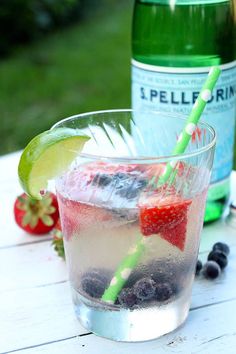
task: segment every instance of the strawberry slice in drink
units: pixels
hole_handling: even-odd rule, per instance
[[[166,197],[160,197],[160,193],[156,195],[154,195],[146,200],[144,204],[139,205],[140,212],[139,217],[140,221],[140,225],[141,231],[144,236],[149,236],[155,234],[157,234],[164,239],[180,249],[182,252],[184,249],[187,226],[187,212],[189,207],[191,203],[191,200],[184,200],[181,196],[177,195],[170,195]]]

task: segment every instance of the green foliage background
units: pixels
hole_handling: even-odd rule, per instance
[[[36,38],[39,38],[42,34],[52,30],[60,26],[66,25],[81,17],[84,11],[84,3],[88,4],[92,1],[78,0],[1,0],[0,9],[0,55],[6,55],[11,51],[15,44],[27,42]]]
[[[124,108],[130,106],[130,40],[132,9],[133,2],[129,0],[109,1],[103,0],[101,6],[90,7],[86,15],[68,28],[60,28],[49,35],[44,34],[40,39],[32,43],[16,48],[11,56],[0,61],[0,126],[0,154],[2,154],[23,148],[34,135],[48,128],[59,119],[78,113],[94,110],[114,108]]]

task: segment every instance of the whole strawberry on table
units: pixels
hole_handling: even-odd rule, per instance
[[[50,232],[50,234],[53,238],[52,243],[54,249],[61,258],[65,258],[63,241],[61,227],[59,217],[58,204],[57,200],[56,195],[50,192],[47,192],[40,201],[29,197],[28,195],[24,193],[18,196],[14,204],[14,214],[15,220],[19,227],[29,234],[38,236],[46,234]]]
[[[45,234],[49,232],[53,229],[57,222],[59,218],[58,204],[56,196],[52,192],[47,192],[41,200],[32,199],[28,195],[24,193],[17,197],[14,206],[14,214],[15,220],[19,227],[25,231],[33,235],[40,235]]]

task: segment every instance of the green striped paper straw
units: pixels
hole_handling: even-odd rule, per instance
[[[123,261],[122,261],[114,274],[109,286],[105,291],[102,297],[102,300],[108,303],[114,304],[116,300],[119,293],[125,284],[131,273],[134,268],[136,267],[143,252],[145,247],[144,245],[146,240],[145,238],[141,237],[137,244],[128,251],[128,254]]]
[[[206,81],[197,99],[187,120],[184,128],[178,139],[177,143],[173,151],[172,155],[180,154],[184,152],[189,142],[204,109],[211,96],[214,87],[221,72],[220,67],[212,67],[209,73]],[[145,237],[141,237],[136,245],[129,250],[128,254],[120,264],[115,273],[108,287],[105,291],[102,297],[102,300],[110,304],[114,304],[119,294],[133,270],[137,265],[142,254],[145,248]],[[174,160],[167,164],[164,173],[159,179],[158,185],[164,184],[169,178],[171,175],[171,182],[172,184],[175,174],[172,177],[171,174],[176,165],[176,161]]]
[[[187,120],[184,128],[178,139],[177,143],[172,153],[174,155],[180,154],[184,152],[190,140],[192,135],[196,128],[196,126],[203,112],[208,101],[211,97],[213,89],[219,77],[221,70],[219,67],[212,67],[209,73],[206,81],[196,101]],[[158,183],[159,185],[163,184],[167,181],[176,165],[176,161],[173,160],[167,164],[164,172],[162,176],[160,176]]]

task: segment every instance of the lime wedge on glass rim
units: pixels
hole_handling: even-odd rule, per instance
[[[31,140],[22,153],[18,167],[18,174],[20,183],[26,193],[31,197],[35,199],[43,199],[40,191],[46,190],[48,181],[61,174],[71,163],[81,151],[84,145],[90,138],[78,130],[79,129],[66,128],[57,128],[43,132],[36,136]]]

